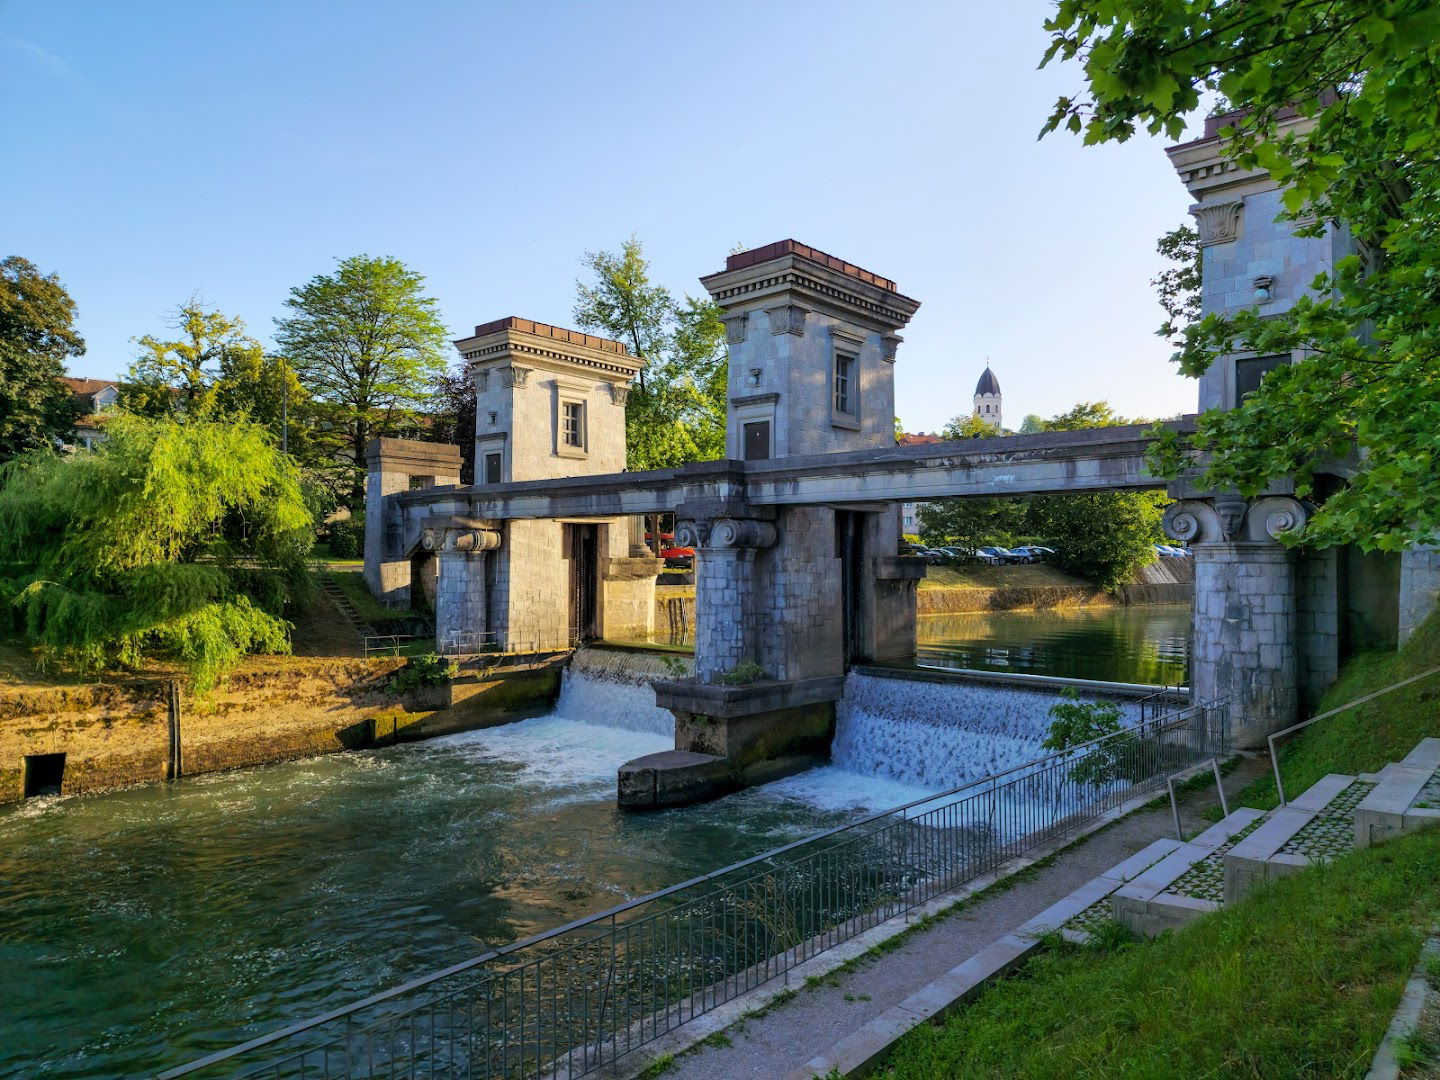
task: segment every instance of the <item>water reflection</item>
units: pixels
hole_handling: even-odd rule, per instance
[[[920,616],[917,661],[924,666],[952,669],[974,669],[1162,685],[1187,683],[1191,619],[1190,605],[1165,605],[1070,608],[1063,611],[1020,611]]]

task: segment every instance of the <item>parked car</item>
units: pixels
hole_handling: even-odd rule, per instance
[[[1037,545],[1024,545],[1009,549],[1012,556],[1015,556],[1015,561],[1026,563],[1041,562],[1054,553],[1052,549]]]
[[[1011,562],[1018,561],[1007,548],[992,545],[980,547],[976,553],[977,557],[987,563],[994,565]]]
[[[1173,545],[1159,544],[1154,545],[1157,554],[1163,557],[1184,557],[1190,554],[1187,549]]]
[[[661,556],[665,562],[666,568],[688,570],[693,568],[694,549],[687,547],[676,547],[672,546],[662,549]]]

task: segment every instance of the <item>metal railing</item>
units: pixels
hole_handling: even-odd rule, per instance
[[[1129,730],[810,837],[468,960],[390,990],[162,1073],[161,1080],[199,1074],[280,1077],[580,1077],[826,951],[1092,821],[1136,796],[1165,789],[1175,775],[1229,752],[1229,724],[1224,703],[1190,707],[1143,732]]]
[[[559,632],[522,631],[502,635],[493,631],[456,630],[449,632],[440,644],[439,654],[449,656],[479,655],[497,653],[537,653],[560,652],[575,648],[580,644],[581,635],[579,627],[571,627]]]
[[[413,641],[423,640],[420,635],[393,634],[383,635],[365,635],[362,642],[365,657],[389,655],[399,656],[403,648]]]
[[[1178,684],[1164,686],[1138,700],[1139,723],[1143,727],[1181,710],[1186,706],[1187,692],[1184,686]]]
[[[1390,685],[1269,735],[1267,739],[1267,746],[1277,791],[1279,805],[1283,807],[1288,805],[1276,748],[1277,742],[1315,723],[1351,709],[1440,672],[1440,667],[1435,667]]]

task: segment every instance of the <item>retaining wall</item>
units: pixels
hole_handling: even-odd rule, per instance
[[[546,711],[558,694],[562,656],[503,668],[462,670],[456,680],[441,686],[399,693],[388,686],[392,674],[407,663],[403,658],[308,660],[284,657],[252,662],[209,695],[199,699],[181,687],[179,720],[182,776],[279,761],[486,726]],[[24,798],[23,769],[27,755],[65,754],[62,794],[90,792],[169,778],[171,728],[167,680],[137,679],[66,687],[0,686],[0,804]]]

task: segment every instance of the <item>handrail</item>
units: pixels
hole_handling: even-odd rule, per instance
[[[1266,739],[1281,808],[1288,805],[1275,749],[1276,740],[1302,729],[1318,721],[1345,711],[1440,672],[1440,667],[1436,667],[1388,686],[1294,725],[1272,734]]]
[[[583,928],[608,921],[613,925],[618,917],[639,908],[778,857],[898,815],[905,815],[918,807],[931,807],[969,792],[998,791],[1003,781],[1028,770],[1038,775],[1046,768],[1074,761],[1079,756],[1106,749],[1108,745],[1136,737],[1138,730],[1125,729],[935,794],[928,795],[807,836],[646,895],[513,942],[341,1007],[216,1052],[158,1074],[157,1080],[167,1080],[187,1076],[413,992],[533,946],[565,936]],[[1214,709],[1225,707],[1221,701],[1198,704],[1160,721],[1148,733],[1151,737],[1181,728]]]

